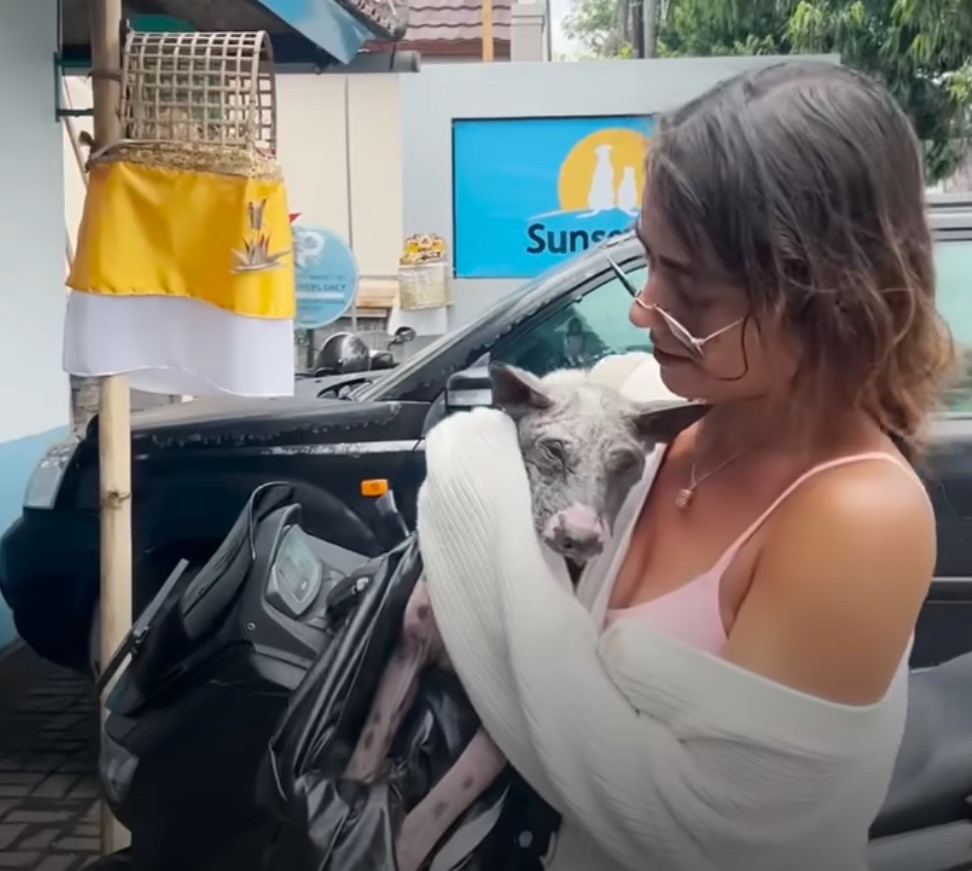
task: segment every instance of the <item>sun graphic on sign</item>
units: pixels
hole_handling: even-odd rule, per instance
[[[622,128],[609,128],[589,134],[574,145],[561,165],[558,180],[558,195],[560,210],[565,213],[586,211],[594,213],[617,209],[633,213],[639,210],[644,174],[644,165],[650,140],[637,130]]]

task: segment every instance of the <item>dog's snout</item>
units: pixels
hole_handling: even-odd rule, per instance
[[[598,554],[603,550],[604,542],[603,536],[599,529],[571,527],[567,526],[564,531],[564,547],[568,554],[588,557]]]
[[[545,525],[543,536],[548,545],[565,556],[581,561],[594,557],[603,550],[606,538],[605,529],[595,511],[587,506],[575,504],[551,517]]]

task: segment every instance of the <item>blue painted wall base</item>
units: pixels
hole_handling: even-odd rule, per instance
[[[65,426],[0,444],[0,530],[6,530],[21,514],[24,494],[29,477],[46,449],[52,442],[63,438],[68,434]],[[0,597],[0,650],[6,648],[16,637],[11,611]]]

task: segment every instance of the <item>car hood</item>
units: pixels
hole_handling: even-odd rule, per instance
[[[299,416],[323,409],[328,404],[338,401],[336,397],[325,399],[318,398],[321,392],[335,390],[345,384],[355,385],[376,379],[382,372],[366,372],[308,378],[295,378],[294,397],[238,397],[234,396],[200,397],[187,402],[164,404],[133,413],[131,418],[133,435],[158,430],[203,424],[217,424],[222,421],[251,421],[262,417],[275,418]],[[347,405],[348,400],[339,400],[342,407]]]
[[[392,438],[399,429],[413,430],[412,415],[406,415],[408,422],[397,423],[405,405],[395,402],[361,402],[345,399],[321,399],[312,395],[278,398],[240,398],[230,397],[202,398],[152,409],[132,415],[133,451],[138,454],[160,450],[301,445],[351,440],[374,440]],[[97,442],[97,425],[92,425],[88,432],[88,442]]]
[[[190,428],[198,426],[222,425],[228,422],[247,422],[260,419],[283,419],[306,415],[331,405],[348,405],[347,401],[318,399],[316,393],[290,397],[268,398],[218,397],[203,397],[184,402],[159,406],[132,414],[131,423],[133,435],[175,428]]]

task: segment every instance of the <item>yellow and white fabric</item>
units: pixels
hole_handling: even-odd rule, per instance
[[[63,367],[72,374],[88,376],[128,373],[133,389],[174,394],[272,396],[293,394],[295,288],[291,229],[284,185],[280,180],[163,168],[125,161],[92,164],[74,263],[66,284],[73,290],[68,299]]]

